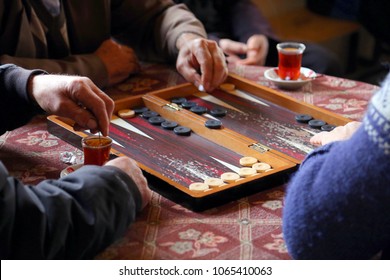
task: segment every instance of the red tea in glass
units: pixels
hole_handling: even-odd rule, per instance
[[[101,166],[105,164],[109,159],[110,151],[111,149],[112,139],[102,136],[90,136],[82,139],[82,145],[84,153],[84,165],[97,165]]]
[[[289,42],[279,43],[277,47],[279,59],[278,68],[278,74],[281,79],[286,80],[298,80],[300,76],[301,63],[302,59],[302,55],[305,49],[305,45],[301,43]]]

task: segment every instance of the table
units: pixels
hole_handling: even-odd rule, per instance
[[[281,185],[257,194],[199,213],[193,212],[164,198],[155,192],[149,205],[137,218],[135,223],[130,226],[125,236],[99,254],[95,259],[215,259],[228,260],[269,259],[273,260],[290,259],[282,235],[282,219],[283,201],[286,185]],[[60,153],[68,151],[80,156],[82,152],[47,132],[45,116],[38,116],[24,126],[0,136],[0,157],[12,175],[21,180],[26,184],[35,184],[44,179],[56,179],[67,164],[60,161]],[[281,91],[293,97],[343,115],[353,120],[361,120],[371,95],[379,88],[377,86],[330,76],[320,76],[297,91]],[[146,92],[185,82],[173,69],[163,65],[145,64],[141,75],[129,78],[125,83],[107,91],[115,99]],[[277,89],[272,83],[264,78],[263,73],[268,68],[252,66],[230,66],[229,71],[264,85]]]

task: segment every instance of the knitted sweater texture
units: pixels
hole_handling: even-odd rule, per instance
[[[304,161],[288,185],[283,216],[283,233],[290,254],[296,259],[369,259],[381,254],[382,258],[389,258],[388,248],[390,243],[390,74],[384,82],[382,88],[373,97],[361,126],[349,140],[334,142],[316,149]]]

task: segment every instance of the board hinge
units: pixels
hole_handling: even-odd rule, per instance
[[[262,144],[258,143],[255,143],[249,146],[249,147],[261,153],[264,153],[270,150],[270,148]]]
[[[164,106],[164,107],[170,110],[180,111],[181,110],[181,106],[180,108],[176,103],[169,103]]]

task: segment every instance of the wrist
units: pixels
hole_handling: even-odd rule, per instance
[[[26,87],[28,97],[31,103],[32,104],[36,106],[40,107],[34,95],[34,83],[36,82],[36,78],[39,76],[47,74],[46,72],[39,70],[35,70],[37,71],[33,71],[28,79]]]
[[[181,34],[180,34],[176,42],[176,46],[179,51],[181,47],[187,43],[193,40],[198,39],[206,39],[201,34],[190,32],[185,32]]]

